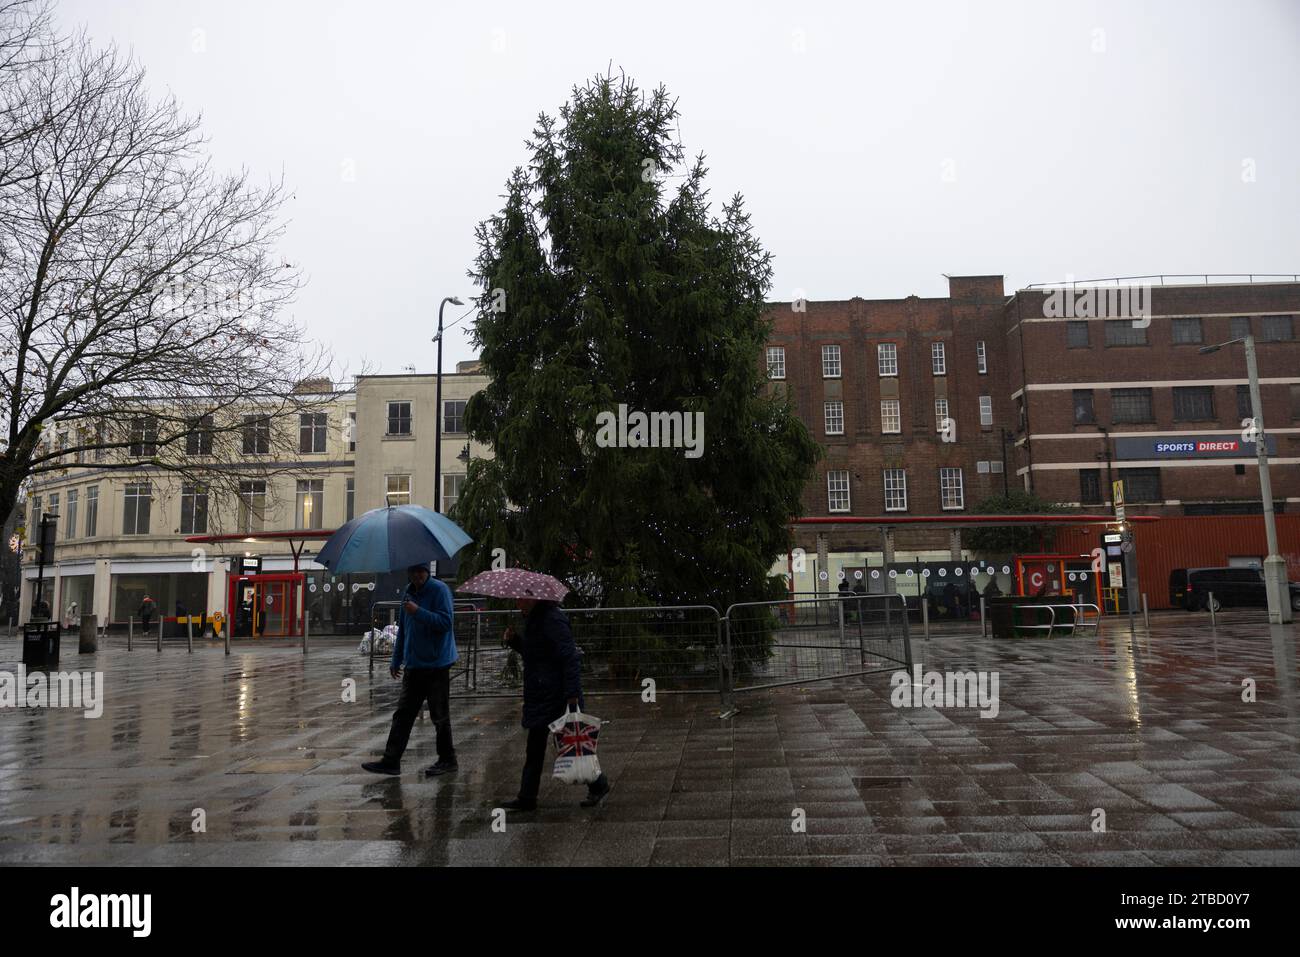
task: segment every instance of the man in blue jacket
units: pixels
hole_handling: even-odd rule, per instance
[[[393,679],[402,678],[402,686],[383,760],[362,764],[364,769],[375,773],[395,775],[400,774],[400,761],[408,742],[413,724],[426,700],[436,729],[437,762],[425,770],[426,778],[456,771],[457,762],[452,740],[449,711],[450,668],[458,659],[453,630],[454,615],[452,595],[447,585],[431,576],[429,563],[408,567],[408,588],[403,602],[390,670]]]

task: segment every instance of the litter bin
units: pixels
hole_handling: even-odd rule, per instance
[[[22,661],[25,666],[42,669],[46,669],[58,666],[60,646],[60,624],[56,621],[38,621],[26,623],[23,627],[23,646]]]

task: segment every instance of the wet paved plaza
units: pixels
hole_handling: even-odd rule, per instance
[[[926,669],[998,672],[999,713],[983,719],[977,709],[894,708],[886,673],[743,694],[739,715],[721,721],[715,695],[591,697],[588,710],[612,721],[601,734],[601,758],[616,787],[601,808],[580,809],[581,789],[544,782],[538,812],[509,816],[504,833],[493,831],[493,809],[515,794],[525,744],[514,698],[454,699],[452,718],[461,771],[426,781],[421,770],[435,759],[427,717],[417,723],[400,778],[375,777],[358,766],[382,751],[398,689],[379,662],[372,680],[354,642],[315,642],[308,657],[291,647],[237,648],[227,659],[219,646],[120,648],[78,656],[75,639],[64,639],[62,668],[104,672],[104,715],[89,720],[78,710],[0,710],[0,863],[120,864],[918,865],[1300,865],[1300,698],[1295,651],[1300,628],[1223,615],[1213,632],[1203,614],[1154,616],[1150,635],[1129,636],[1126,622],[1107,623],[1098,636],[1011,641],[958,637],[914,641],[914,654]],[[17,671],[20,644],[2,640],[0,671]],[[1255,682],[1255,702],[1243,702],[1243,680]],[[348,678],[356,680],[356,702],[342,700]],[[1105,833],[1093,830],[1098,808],[1105,814]],[[200,808],[207,831],[191,829]],[[807,831],[791,829],[800,808]]]

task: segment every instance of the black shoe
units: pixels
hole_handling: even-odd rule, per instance
[[[388,775],[400,775],[400,765],[396,764],[392,764],[382,761],[363,763],[362,768],[369,772]]]
[[[436,763],[425,769],[424,774],[426,778],[438,776],[447,773],[451,773],[458,770],[458,764],[455,758],[447,760],[439,759]]]
[[[587,795],[581,802],[581,806],[585,808],[597,807],[610,792],[611,788],[607,783],[603,790],[596,792],[589,791]]]
[[[535,799],[530,801],[517,798],[502,805],[503,809],[514,811],[535,811],[537,806]]]

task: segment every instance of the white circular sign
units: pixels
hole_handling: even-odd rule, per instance
[[[1076,576],[1074,572],[1070,572],[1067,577],[1068,581],[1072,582],[1076,580]]]
[[[370,582],[365,586],[368,591],[373,591],[375,588],[375,582]]]
[[[873,569],[871,572],[871,579],[879,579],[880,575],[880,571],[877,569]]]
[[[820,580],[826,581],[829,577],[826,571],[821,571],[819,575]]]
[[[897,578],[897,570],[891,569],[888,573],[889,578],[893,579]]]
[[[863,577],[863,572],[859,569],[854,571],[854,577],[860,581]]]
[[[973,577],[981,573],[983,569],[976,567],[972,567],[970,570],[970,575]]]
[[[1084,571],[1078,573],[1078,577],[1080,581],[1086,580],[1088,576],[1088,572]]]
[[[351,587],[351,592],[355,593],[360,590],[361,586],[360,583],[353,583]]]
[[[958,567],[954,569],[954,576],[962,576],[964,572],[964,568]]]
[[[309,584],[309,591],[313,593],[317,591],[317,585],[314,581]]]
[[[948,571],[944,568],[939,568],[939,577],[946,577]]]
[[[332,587],[330,583],[326,582],[323,586],[323,591],[327,592],[331,591]]]
[[[1011,570],[1009,565],[1003,565],[1002,568],[1002,574],[1010,574]]]
[[[905,575],[910,578],[914,576],[914,570],[910,568],[906,570]],[[928,574],[928,571],[923,571],[923,574]]]

